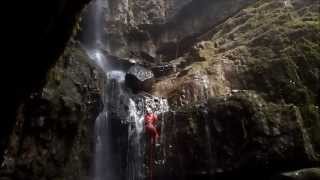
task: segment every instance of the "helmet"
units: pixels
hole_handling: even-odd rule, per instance
[[[149,107],[147,107],[146,112],[150,114],[151,112],[152,114],[152,109]]]

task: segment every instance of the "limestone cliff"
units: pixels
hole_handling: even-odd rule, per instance
[[[108,41],[108,49],[111,54],[122,57],[132,57],[145,60],[152,60],[158,62],[167,60],[171,60],[176,56],[177,46],[181,46],[178,54],[181,54],[184,50],[185,46],[190,46],[189,43],[193,43],[196,35],[200,34],[223,21],[230,16],[234,14],[242,8],[257,0],[212,1],[208,0],[193,1],[191,0],[172,0],[168,1],[160,0],[153,0],[149,1],[139,0],[132,1],[122,0],[111,0],[106,8],[105,19],[105,37]]]
[[[128,69],[133,62],[154,73],[155,77],[145,90],[149,93],[169,99],[170,111],[161,115],[161,122],[158,127],[161,131],[160,147],[156,147],[155,179],[233,179],[237,178],[254,179],[307,179],[319,177],[319,168],[303,169],[320,166],[320,117],[319,110],[320,96],[320,36],[319,1],[315,0],[168,0],[110,0],[105,4],[102,22],[103,28],[101,50],[113,63]],[[0,179],[90,179],[89,175],[92,152],[92,129],[94,121],[102,107],[101,96],[105,77],[96,66],[89,63],[89,58],[78,43],[85,43],[87,34],[90,21],[87,17],[91,4],[82,12],[82,19],[78,26],[79,31],[55,65],[49,68],[58,53],[57,47],[40,58],[50,56],[40,78],[50,69],[44,86],[29,93],[34,84],[28,85],[28,91],[20,91],[29,96],[24,100],[19,96],[13,111],[17,110],[15,125],[10,135],[10,128],[6,128],[6,136],[0,137],[10,143],[8,145],[1,140],[1,146],[6,147],[0,171]],[[119,137],[116,144],[120,144],[124,140]],[[64,41],[70,34],[70,28],[66,36],[64,32]],[[143,87],[143,83],[138,86],[135,82],[132,86]],[[33,81],[39,86],[40,80]],[[126,151],[123,145],[122,151]]]
[[[171,138],[167,140],[167,146],[163,148],[167,159],[174,158],[163,167],[170,169],[170,165],[184,170],[184,177],[195,176],[206,176],[211,173],[223,178],[238,177],[255,178],[264,178],[268,179],[270,174],[280,171],[307,167],[319,164],[319,82],[320,56],[319,41],[319,4],[315,1],[276,1],[268,0],[255,3],[239,12],[211,30],[197,38],[199,42],[191,50],[178,59],[171,61],[173,65],[177,66],[178,72],[161,78],[154,86],[154,93],[168,98],[171,106],[176,108],[165,123]],[[251,90],[249,97],[240,94]],[[173,171],[173,177],[182,177]],[[248,101],[242,105],[241,99]],[[251,126],[256,133],[250,132]],[[180,157],[173,156],[178,152]],[[253,110],[253,107],[262,109]],[[291,124],[293,119],[295,125]],[[200,167],[197,171],[192,171]]]

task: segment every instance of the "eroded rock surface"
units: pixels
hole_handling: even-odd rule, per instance
[[[150,93],[169,100],[170,112],[160,114],[161,120],[158,126],[161,131],[160,147],[156,150],[155,173],[156,179],[228,179],[232,178],[261,179],[269,179],[281,173],[319,165],[320,141],[319,89],[320,53],[319,4],[317,0],[276,0],[254,1],[235,0],[225,1],[199,0],[149,0],[120,1],[110,0],[103,20],[105,25],[101,50],[107,55],[114,58],[114,63],[118,59],[128,60],[126,70],[132,65],[131,60],[154,73],[154,82],[148,85],[148,90],[152,86]],[[89,169],[91,128],[101,105],[99,98],[103,93],[99,91],[100,83],[105,77],[98,75],[99,70],[85,62],[86,57],[79,47],[68,47],[65,55],[52,70],[43,89],[36,92],[21,105],[17,114],[17,121],[0,172],[1,177],[17,179],[74,179],[85,178]],[[128,116],[120,111],[117,103],[109,102],[115,117],[116,126],[120,126],[123,115]],[[114,140],[118,143],[129,137],[125,133]],[[309,175],[294,177],[289,173],[288,178],[305,178]],[[125,104],[120,104],[124,110],[129,110]],[[124,145],[120,151],[127,151]],[[313,178],[318,176],[311,171]],[[113,131],[118,136],[120,131]],[[121,94],[112,95],[116,98]]]
[[[255,93],[248,91],[241,91],[228,96],[216,98],[211,98],[204,104],[183,107],[166,115],[162,120],[164,121],[162,129],[163,138],[161,149],[158,157],[163,163],[158,166],[158,176],[162,179],[166,178],[175,179],[215,178],[224,179],[239,177],[254,179],[268,179],[272,173],[285,168],[301,168],[308,165],[314,165],[320,160],[314,147],[315,143],[311,141],[312,137],[308,131],[304,120],[298,107],[293,105],[268,103]]]
[[[255,3],[239,12],[211,30],[187,53],[171,62],[177,65],[176,72],[165,75],[156,82],[153,92],[158,95],[168,98],[173,112],[165,121],[167,126],[172,128],[168,132],[173,144],[167,144],[163,157],[168,160],[171,153],[173,159],[163,166],[168,169],[159,172],[167,172],[171,168],[171,179],[179,178],[184,179],[190,176],[208,178],[212,175],[217,178],[243,177],[254,178],[269,178],[271,174],[281,171],[319,165],[319,121],[319,56],[319,25],[318,12],[319,4],[315,1],[276,1],[268,0]],[[252,91],[256,99],[244,98],[253,107],[257,107],[255,115],[251,114],[248,106],[238,102],[238,94],[248,90]],[[245,130],[254,129],[252,141],[247,139],[250,133]],[[200,107],[195,107],[208,99],[212,99]],[[181,169],[181,176],[173,169]],[[202,111],[207,111],[203,116]]]
[[[209,29],[223,21],[256,0],[211,1],[207,0],[194,1],[190,0],[172,0],[168,1],[160,0],[152,0],[148,1],[140,0],[131,1],[123,0],[111,0],[106,8],[105,19],[106,27],[104,35],[105,39],[108,39],[107,46],[111,54],[122,57],[128,57],[133,56],[141,59],[148,60],[145,56],[149,57],[154,61],[175,59],[177,53],[180,54],[195,41],[195,36],[204,33]]]
[[[6,178],[20,180],[51,179],[83,179],[89,176],[89,168],[91,164],[93,152],[92,149],[93,129],[94,121],[102,107],[102,94],[101,89],[104,84],[104,74],[92,64],[88,63],[88,58],[84,51],[74,45],[70,45],[54,67],[50,70],[46,84],[41,90],[32,93],[28,99],[20,106],[17,115],[17,121],[15,125],[14,130],[10,137],[9,144],[5,151],[4,160],[1,165],[0,178]]]

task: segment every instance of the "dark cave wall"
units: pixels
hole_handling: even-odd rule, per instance
[[[10,58],[2,62],[3,68],[2,83],[6,85],[1,94],[1,104],[4,109],[0,129],[0,157],[2,157],[3,151],[8,141],[8,137],[16,120],[16,111],[21,103],[32,91],[40,88],[44,85],[46,74],[51,66],[54,64],[62,52],[73,31],[79,13],[89,0],[67,0],[45,1],[36,0],[38,1],[16,1],[5,7],[9,10],[13,10],[13,14],[8,14],[10,23],[4,25],[8,31],[6,35],[8,38],[7,49],[5,52]]]
[[[6,148],[4,158],[0,170],[0,179],[3,178],[19,180],[52,179],[90,179],[90,170],[93,156],[94,122],[103,107],[103,101],[104,73],[88,61],[89,58],[83,50],[78,46],[71,43],[55,65],[48,73],[44,87],[37,91],[33,91],[31,95],[23,101],[19,107],[17,114],[17,120],[9,139],[9,144]]]

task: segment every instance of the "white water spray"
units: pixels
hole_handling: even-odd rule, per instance
[[[169,110],[167,101],[164,99],[145,94],[133,95],[130,90],[125,87],[125,72],[119,70],[115,70],[110,67],[108,63],[108,59],[104,51],[108,45],[107,40],[103,35],[105,26],[104,19],[108,9],[108,0],[97,0],[89,7],[87,27],[89,33],[84,33],[84,39],[85,43],[83,44],[89,57],[103,70],[106,75],[106,85],[104,89],[104,108],[98,117],[95,122],[95,151],[92,170],[92,180],[141,180],[146,178],[145,165],[144,167],[145,157],[144,117],[145,111],[147,106],[154,110],[157,114],[165,112]],[[147,77],[149,74],[142,74]]]

